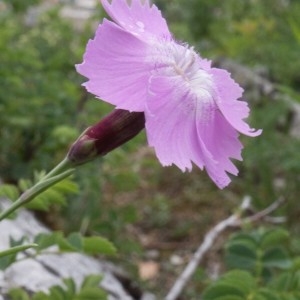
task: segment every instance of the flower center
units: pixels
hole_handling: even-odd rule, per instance
[[[197,53],[191,48],[185,45],[179,44],[173,41],[155,41],[152,46],[156,50],[152,54],[151,59],[154,64],[153,76],[158,76],[167,78],[169,80],[170,86],[173,86],[173,92],[172,100],[178,103],[181,102],[181,108],[187,112],[196,111],[203,111],[205,105],[213,105],[214,99],[214,82],[211,74],[201,67],[201,59]]]
[[[174,47],[176,47],[176,52],[173,52],[174,56],[174,61],[173,66],[175,73],[183,78],[187,83],[191,93],[195,94],[199,100],[203,101],[208,100],[212,100],[213,88],[213,83],[212,76],[205,70],[200,67],[199,62],[200,58],[194,50],[185,46],[174,44]]]

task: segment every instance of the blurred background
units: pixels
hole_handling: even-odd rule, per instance
[[[196,168],[190,173],[183,173],[175,167],[162,168],[152,150],[148,147],[144,133],[103,158],[79,169],[74,180],[78,186],[79,193],[69,196],[64,205],[56,204],[46,211],[37,211],[37,216],[50,227],[68,232],[77,231],[87,234],[96,233],[105,236],[117,246],[119,254],[115,260],[129,271],[130,275],[143,286],[158,293],[170,285],[199,243],[206,231],[219,221],[231,214],[234,208],[238,207],[245,195],[250,195],[256,208],[261,210],[282,196],[288,202],[277,214],[287,216],[286,226],[299,246],[300,222],[300,65],[300,0],[188,0],[156,0],[156,4],[163,12],[176,39],[193,45],[202,56],[213,60],[215,65],[227,67],[245,90],[244,98],[248,101],[252,111],[249,121],[251,127],[264,129],[263,134],[259,138],[240,137],[244,145],[243,162],[236,162],[241,174],[233,178],[230,186],[222,191],[218,190],[205,173]],[[26,0],[0,0],[0,177],[2,182],[17,184],[22,179],[31,178],[34,170],[49,170],[64,157],[69,146],[85,128],[101,119],[112,107],[88,94],[80,85],[86,80],[76,73],[74,65],[81,62],[86,43],[105,14],[96,0]],[[216,244],[216,249],[209,254],[204,265],[199,268],[186,295],[189,300],[202,289],[203,281],[214,272],[216,263],[222,260],[222,246]]]

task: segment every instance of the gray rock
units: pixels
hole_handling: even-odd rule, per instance
[[[95,258],[76,253],[57,253],[57,249],[55,246],[47,249],[46,253],[39,255],[35,258],[31,258],[25,253],[20,253],[17,258],[17,261],[10,266],[5,270],[0,272],[0,294],[5,295],[10,288],[22,287],[31,292],[46,291],[53,285],[64,285],[62,280],[65,278],[72,278],[78,287],[87,275],[96,274],[104,276],[100,286],[108,292],[110,300],[115,300],[119,299],[126,300],[131,300],[133,299],[124,289],[121,283],[115,276],[109,263],[101,261]],[[33,214],[23,209],[20,209],[15,219],[6,219],[0,223],[0,251],[9,248],[9,238],[19,239],[25,235],[31,242],[36,234],[49,232],[49,230],[34,218]],[[0,206],[4,207],[8,205],[8,201],[0,199]]]

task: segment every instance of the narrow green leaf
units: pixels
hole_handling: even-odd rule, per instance
[[[83,238],[83,249],[85,253],[92,254],[98,254],[115,255],[116,253],[116,249],[114,245],[109,241],[105,238],[97,236],[93,236],[95,237],[87,237]]]
[[[6,250],[0,252],[0,258],[3,257],[17,254],[19,252],[24,251],[30,248],[36,247],[39,245],[35,244],[29,244],[25,245],[22,245],[13,247]]]
[[[0,270],[4,270],[10,265],[15,262],[18,252],[26,250],[30,248],[38,246],[35,244],[28,244],[26,245],[20,245],[13,247],[10,248],[1,252],[0,253]]]

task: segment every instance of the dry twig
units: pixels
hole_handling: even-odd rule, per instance
[[[230,227],[239,227],[246,222],[249,223],[253,223],[265,218],[277,209],[281,205],[282,205],[285,200],[281,198],[274,202],[267,208],[249,217],[241,218],[243,213],[250,208],[251,202],[250,197],[246,196],[244,199],[240,208],[237,212],[232,215],[219,223],[214,227],[205,235],[204,240],[194,254],[192,258],[188,264],[175,282],[171,289],[165,298],[165,300],[175,300],[178,298],[196,270],[205,253],[210,249],[218,236],[226,229]]]

